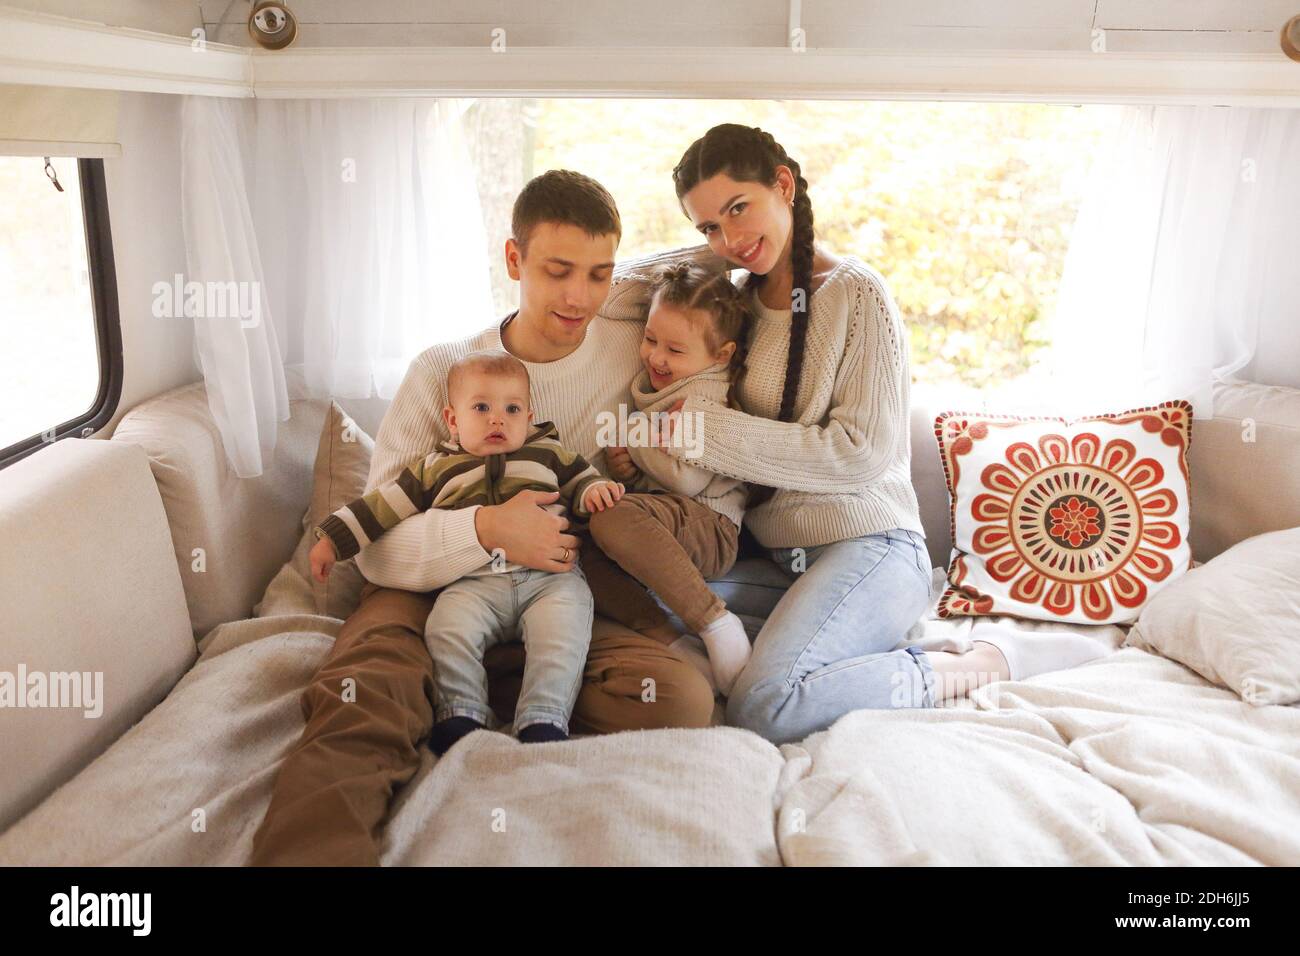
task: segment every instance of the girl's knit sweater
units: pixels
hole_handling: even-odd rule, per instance
[[[739,526],[744,514],[746,488],[742,481],[693,466],[691,455],[700,448],[693,440],[697,432],[684,417],[677,433],[683,444],[681,456],[671,455],[661,448],[629,444],[628,453],[643,473],[633,490],[639,491],[659,487],[687,496],[726,516]],[[696,374],[673,382],[658,391],[653,390],[648,373],[643,369],[632,383],[631,396],[637,410],[648,417],[667,411],[678,400],[696,396],[724,406],[731,378],[726,366],[716,364]]]

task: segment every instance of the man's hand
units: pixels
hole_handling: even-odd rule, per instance
[[[309,558],[312,575],[318,581],[323,583],[327,581],[332,568],[336,561],[337,557],[332,541],[327,537],[319,538],[309,553]]]
[[[606,448],[606,462],[609,472],[614,479],[621,482],[629,482],[636,478],[640,471],[631,457],[626,447],[613,446]]]
[[[568,519],[544,510],[541,506],[553,503],[559,499],[558,491],[544,492],[524,489],[502,505],[479,507],[475,513],[475,529],[481,548],[490,553],[501,550],[509,561],[534,569],[559,573],[571,571],[577,559],[580,543],[577,537],[564,531],[569,527]]]
[[[603,482],[590,486],[583,497],[583,508],[589,513],[599,512],[611,507],[623,497],[624,487],[621,483]]]

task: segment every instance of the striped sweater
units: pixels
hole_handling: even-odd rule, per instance
[[[609,481],[580,455],[562,447],[556,426],[550,421],[534,424],[524,444],[517,450],[481,457],[465,452],[453,441],[444,441],[438,450],[410,462],[395,478],[382,484],[330,515],[315,529],[316,537],[329,537],[340,561],[348,559],[406,518],[433,508],[450,510],[505,503],[522,490],[559,491],[560,499],[544,509],[562,516],[567,508],[578,523],[591,517],[581,503],[590,486]],[[491,568],[493,573],[522,567],[508,562],[504,568]]]

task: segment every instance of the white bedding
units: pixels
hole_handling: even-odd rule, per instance
[[[631,733],[532,747],[491,732],[476,733],[438,765],[431,755],[398,797],[384,836],[383,862],[397,864],[513,863],[791,864],[854,863],[1077,863],[1081,864],[1300,863],[1300,708],[1251,707],[1175,663],[1132,647],[1076,669],[983,688],[968,706],[925,711],[856,712],[800,744],[776,748],[748,732],[729,728]],[[206,638],[201,659],[164,701],[93,763],[0,837],[0,864],[242,864],[248,859],[279,761],[302,731],[298,698],[340,626],[331,618],[294,614],[225,624]]]

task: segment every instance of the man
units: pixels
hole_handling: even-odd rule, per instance
[[[503,505],[423,512],[401,522],[357,557],[368,583],[356,612],[344,623],[333,648],[301,699],[307,726],[280,770],[265,819],[254,838],[253,865],[374,865],[379,861],[378,835],[395,790],[413,777],[432,722],[433,667],[422,634],[438,589],[501,554],[509,561],[552,572],[570,571],[582,545],[565,520],[540,508],[558,496],[525,490]],[[432,347],[414,359],[379,429],[366,490],[393,479],[405,464],[449,437],[441,417],[447,368],[459,357],[482,348],[504,348],[527,364],[538,414],[555,422],[563,441],[607,475],[604,450],[595,443],[600,412],[617,414],[639,365],[640,322],[615,320],[596,314],[615,286],[613,261],[621,235],[620,217],[609,193],[592,179],[572,171],[550,171],[529,182],[517,199],[505,252],[510,277],[520,283],[520,309],[505,320],[466,340]],[[714,698],[705,677],[672,648],[597,617],[572,725],[576,733],[606,733],[629,729],[708,726]],[[506,707],[521,659],[518,645],[507,646],[515,655],[496,656],[493,705]],[[350,678],[356,697],[341,693]]]

